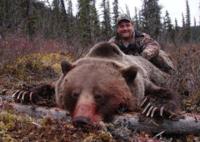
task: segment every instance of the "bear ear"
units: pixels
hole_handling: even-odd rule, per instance
[[[132,66],[129,67],[121,70],[122,75],[125,79],[127,82],[127,83],[131,83],[135,80],[138,70],[136,67]]]
[[[62,73],[65,75],[73,68],[73,65],[70,63],[66,61],[62,61],[61,64]]]
[[[89,53],[88,52],[87,56],[92,57],[108,57],[106,58],[113,57],[120,57],[122,56],[122,52],[120,50],[117,46],[117,45],[107,42],[100,42],[93,46]]]

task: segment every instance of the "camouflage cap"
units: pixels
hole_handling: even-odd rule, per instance
[[[126,21],[132,22],[131,18],[127,15],[126,14],[122,14],[118,16],[117,21],[117,26],[121,21],[125,20]]]

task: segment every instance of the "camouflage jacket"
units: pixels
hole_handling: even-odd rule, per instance
[[[160,47],[159,43],[152,39],[148,34],[144,33],[143,33],[136,31],[133,37],[133,38],[129,44],[126,47],[120,38],[116,36],[111,38],[109,41],[109,42],[117,44],[119,47],[125,54],[140,55],[144,57],[149,60],[153,58],[154,57],[158,56],[160,48]]]

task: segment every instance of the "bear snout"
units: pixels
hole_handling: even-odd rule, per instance
[[[73,125],[76,127],[84,128],[85,127],[93,125],[91,123],[91,119],[83,116],[78,116],[80,117],[75,117],[72,121]]]
[[[77,104],[77,106],[76,106],[72,116],[72,121],[74,125],[74,126],[79,127],[83,127],[96,124],[97,123],[101,120],[101,117],[100,116],[96,114],[96,107],[95,103],[89,103],[91,104],[85,103],[80,103],[82,104]]]

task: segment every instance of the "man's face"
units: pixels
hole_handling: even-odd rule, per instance
[[[128,39],[132,38],[132,37],[134,30],[134,26],[131,22],[127,21],[121,21],[117,26],[117,32],[120,36],[120,37],[124,39]]]

